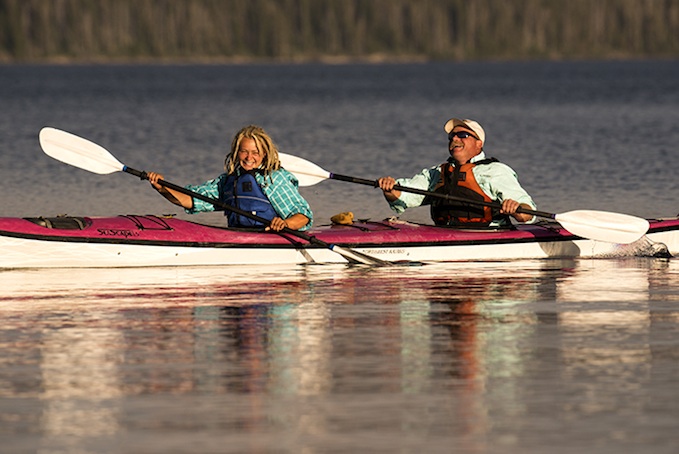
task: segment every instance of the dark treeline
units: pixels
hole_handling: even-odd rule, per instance
[[[443,59],[490,59],[679,57],[679,0],[0,0],[0,61],[107,60],[161,59],[166,60],[224,60],[241,58],[299,60],[330,58]]]

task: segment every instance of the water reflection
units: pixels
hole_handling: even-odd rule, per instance
[[[115,347],[121,345],[121,332],[110,329],[90,330],[78,327],[64,327],[58,330],[46,329],[42,336],[40,352],[41,356],[40,364],[42,389],[38,397],[45,402],[40,421],[40,425],[47,438],[65,436],[80,438],[115,434],[119,431],[120,407],[115,403],[123,394],[118,367],[120,351]]]
[[[5,353],[0,374],[0,393],[7,432],[16,435],[32,420],[37,420],[40,445],[83,450],[106,446],[120,433],[135,431],[139,436],[120,450],[143,449],[153,436],[199,430],[210,433],[205,446],[216,446],[226,432],[234,437],[233,451],[272,450],[282,434],[291,434],[289,450],[313,452],[348,435],[379,440],[376,448],[393,449],[407,442],[436,449],[454,439],[468,450],[483,452],[496,446],[515,447],[521,443],[520,433],[537,425],[567,437],[582,429],[581,418],[603,414],[643,416],[650,399],[677,384],[666,372],[676,370],[677,287],[679,268],[674,261],[645,259],[622,261],[538,261],[444,265],[380,269],[337,266],[314,266],[289,269],[237,269],[61,270],[5,271],[0,273],[0,346]],[[634,443],[637,431],[624,425],[626,443]],[[591,432],[592,439],[609,439],[606,427]],[[258,434],[257,444],[243,434]],[[349,440],[339,442],[345,448],[354,447]]]

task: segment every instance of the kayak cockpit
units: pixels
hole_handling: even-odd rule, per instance
[[[49,229],[72,230],[84,230],[92,224],[91,220],[83,217],[59,216],[55,217],[26,217],[24,219],[42,227]]]

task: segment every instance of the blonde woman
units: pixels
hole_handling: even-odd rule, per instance
[[[295,176],[281,167],[277,148],[268,134],[260,126],[250,125],[241,129],[233,138],[230,151],[225,158],[225,172],[216,178],[201,184],[185,186],[189,190],[214,199],[269,220],[268,226],[226,210],[229,227],[256,228],[268,227],[276,232],[286,228],[297,230],[307,230],[312,226],[313,215],[308,203],[299,193],[297,180]],[[189,213],[215,211],[214,205],[162,186],[157,182],[164,177],[160,173],[148,172],[148,178],[153,188],[171,202],[184,208]]]

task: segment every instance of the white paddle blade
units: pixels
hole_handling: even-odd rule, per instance
[[[98,174],[109,174],[118,171],[122,171],[124,166],[104,148],[88,140],[64,131],[49,127],[45,127],[40,131],[39,138],[40,144],[45,154],[55,159],[70,165]]]
[[[555,215],[555,220],[571,233],[578,236],[605,242],[621,244],[627,244],[638,240],[647,232],[650,226],[649,222],[645,219],[629,215],[618,213],[601,211],[583,210],[576,210]]]
[[[279,157],[282,167],[292,173],[297,177],[300,186],[312,186],[331,178],[330,173],[313,163],[299,157],[283,153],[279,153]]]

